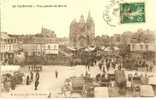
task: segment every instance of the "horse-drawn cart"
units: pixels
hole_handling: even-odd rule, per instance
[[[65,89],[64,94],[65,94],[70,91],[70,93],[71,95],[75,93],[79,94],[83,97],[93,97],[94,87],[92,81],[92,79],[91,78],[83,77],[72,77],[68,79],[65,81],[64,91]]]

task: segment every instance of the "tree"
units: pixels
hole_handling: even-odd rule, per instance
[[[111,40],[109,36],[105,35],[101,36],[96,36],[94,40],[94,44],[98,47],[105,46],[106,47],[110,45]]]
[[[125,44],[122,44],[119,46],[120,50],[119,54],[121,55],[119,56],[126,57],[124,56],[129,55],[130,51],[130,48],[128,44],[124,43]]]
[[[134,43],[154,43],[155,39],[155,37],[154,32],[148,30],[144,31],[140,29],[141,30],[139,30],[132,35],[131,42]]]
[[[18,64],[22,66],[24,65],[25,61],[25,56],[24,52],[18,52],[15,56],[15,60],[16,64]]]

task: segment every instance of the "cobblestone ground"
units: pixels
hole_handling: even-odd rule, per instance
[[[18,85],[15,90],[12,91],[12,90],[8,93],[2,93],[1,96],[4,97],[26,97],[24,98],[31,97],[48,97],[50,91],[51,95],[51,97],[62,97],[61,92],[61,88],[64,84],[65,79],[70,77],[73,76],[80,76],[80,75],[85,73],[86,69],[86,67],[84,66],[78,65],[80,66],[75,66],[71,67],[67,66],[57,66],[51,65],[53,66],[43,66],[43,70],[44,71],[40,72],[40,78],[39,83],[38,90],[35,91],[34,88],[34,82],[33,82],[29,85],[24,85],[26,84],[20,85]],[[98,67],[96,66],[90,68],[91,77],[95,77],[97,73],[99,73],[100,72]],[[58,72],[58,78],[55,77],[55,73],[56,69]],[[126,74],[131,73],[133,73],[130,71],[126,71]],[[117,91],[117,89],[114,90]],[[115,96],[117,96],[116,94]]]

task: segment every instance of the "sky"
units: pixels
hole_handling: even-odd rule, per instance
[[[103,18],[103,14],[106,10],[106,8],[105,8],[110,0],[1,0],[1,32],[7,32],[11,34],[35,34],[40,32],[42,27],[44,27],[53,30],[58,37],[68,37],[69,35],[69,28],[71,21],[75,18],[76,18],[77,22],[82,14],[83,14],[86,20],[89,10],[90,12],[95,24],[95,32],[96,36],[99,35],[103,35],[107,34],[108,35],[119,34],[126,31],[136,31],[141,28],[144,29],[149,29],[153,31],[156,31],[156,17],[155,8],[156,0],[122,0],[125,2],[145,2],[145,14],[146,22],[144,23],[140,23],[120,24],[118,21],[120,17],[120,16],[113,17],[115,22],[112,22],[116,24],[117,25],[113,27],[108,25],[104,20]],[[54,4],[58,5],[59,4],[68,6],[66,7],[36,7],[36,5],[56,5]],[[19,7],[13,8],[13,5],[32,5],[35,7]],[[111,13],[110,16],[112,17]],[[110,7],[109,10],[111,9]]]

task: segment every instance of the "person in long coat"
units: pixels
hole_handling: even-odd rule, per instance
[[[30,78],[32,82],[33,80],[33,74],[34,76],[33,72],[30,72]]]
[[[40,76],[39,72],[37,70],[36,75],[36,80],[39,80]]]
[[[14,90],[15,90],[16,84],[16,80],[15,76],[12,76],[11,79],[11,89]]]
[[[35,90],[39,89],[38,88],[39,82],[39,80],[35,80]]]
[[[126,76],[124,70],[121,70],[121,66],[118,66],[118,70],[115,71],[115,80],[119,88],[119,92],[118,90],[119,94],[124,94],[125,93],[124,89],[125,91],[126,83]]]
[[[55,70],[55,77],[58,78],[58,72],[59,71]]]
[[[102,68],[103,63],[101,61],[98,65],[101,72]]]
[[[29,79],[30,81],[29,75],[27,75],[26,80],[26,85],[29,85]]]

